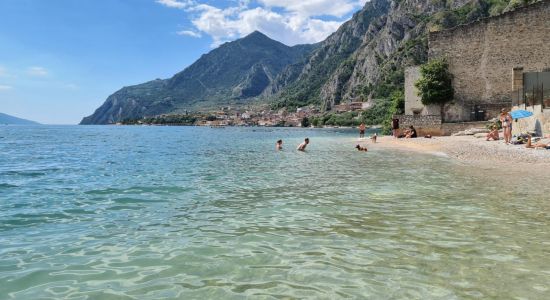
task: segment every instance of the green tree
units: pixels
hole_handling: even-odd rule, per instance
[[[448,69],[448,63],[443,59],[433,59],[420,67],[421,78],[415,83],[416,88],[418,89],[421,100],[424,105],[440,105],[441,117],[444,118],[444,108],[445,104],[453,99],[454,95],[454,90],[452,86],[452,76]]]
[[[308,127],[310,126],[310,122],[308,118],[306,117],[304,117],[301,122],[301,126],[304,127]]]

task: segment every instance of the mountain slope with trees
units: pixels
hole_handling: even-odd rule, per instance
[[[237,104],[246,104],[260,96],[282,70],[288,65],[300,60],[316,46],[314,45],[301,45],[290,47],[271,39],[259,32],[255,32],[243,38],[225,44],[203,56],[183,71],[166,80],[157,79],[146,83],[133,86],[125,87],[108,97],[104,104],[90,116],[83,119],[81,124],[107,124],[114,123],[127,119],[131,119],[196,109],[214,109],[224,105]]]

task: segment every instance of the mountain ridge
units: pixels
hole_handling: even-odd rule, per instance
[[[259,97],[282,70],[286,66],[299,60],[316,45],[298,45],[291,47],[271,39],[257,30],[245,37],[232,42],[225,43],[210,52],[203,55],[192,64],[168,79],[159,79],[136,85],[125,87],[114,93],[90,116],[84,118],[80,124],[104,124],[115,123],[130,118],[137,118],[200,108],[207,109],[232,104],[247,104]]]
[[[152,81],[139,85],[124,88],[111,95],[104,104],[91,116],[83,119],[82,124],[104,124],[117,122],[125,118],[136,118],[161,114],[181,112],[188,108],[212,108],[221,106],[249,104],[258,101],[271,104],[272,109],[286,108],[291,109],[307,105],[319,106],[322,111],[330,111],[333,106],[341,103],[356,101],[368,102],[372,112],[364,112],[364,118],[373,125],[387,120],[391,105],[398,108],[403,102],[404,69],[408,66],[423,64],[428,59],[428,31],[446,29],[490,16],[494,16],[523,4],[517,0],[371,0],[348,21],[322,42],[312,45],[299,45],[290,47],[271,39],[258,31],[238,40],[226,43],[206,54],[190,66],[169,79]],[[398,99],[396,107],[390,99]]]
[[[25,119],[2,113],[0,113],[0,124],[17,125],[41,125],[40,123],[33,121]]]

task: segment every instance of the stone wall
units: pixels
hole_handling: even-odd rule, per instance
[[[479,122],[468,122],[446,123],[442,123],[441,117],[438,115],[394,115],[393,117],[400,120],[400,131],[403,132],[412,125],[416,128],[419,136],[431,135],[434,136],[448,136],[461,131],[474,128],[486,128],[487,121]]]
[[[400,131],[403,132],[411,126],[411,125],[415,127],[419,136],[423,136],[429,134],[434,136],[438,136],[443,135],[441,129],[442,121],[440,115],[396,115],[392,117],[399,119]]]
[[[440,108],[435,105],[424,106],[421,101],[421,99],[418,95],[418,90],[415,86],[416,81],[420,78],[420,66],[410,67],[405,69],[405,115],[440,115]]]
[[[505,13],[501,15],[485,19],[448,30],[429,33],[429,58],[445,57],[449,63],[450,71],[453,75],[453,85],[455,89],[455,102],[447,107],[445,115],[445,121],[464,121],[472,119],[471,115],[473,106],[478,105],[485,113],[485,119],[496,117],[501,107],[511,107],[512,100],[511,96],[514,86],[519,80],[514,74],[514,69],[526,72],[541,71],[550,67],[550,0],[543,0],[537,3]]]

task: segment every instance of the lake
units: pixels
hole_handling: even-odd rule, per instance
[[[150,127],[91,126],[0,126],[0,299],[335,299],[343,298],[400,299],[546,299],[550,293],[550,197],[548,193],[549,176],[510,177],[511,170],[477,166],[438,156],[370,147],[368,153],[355,151],[356,131],[340,129]],[[312,140],[304,154],[294,149],[306,136]],[[284,151],[275,152],[275,140],[284,139]]]

